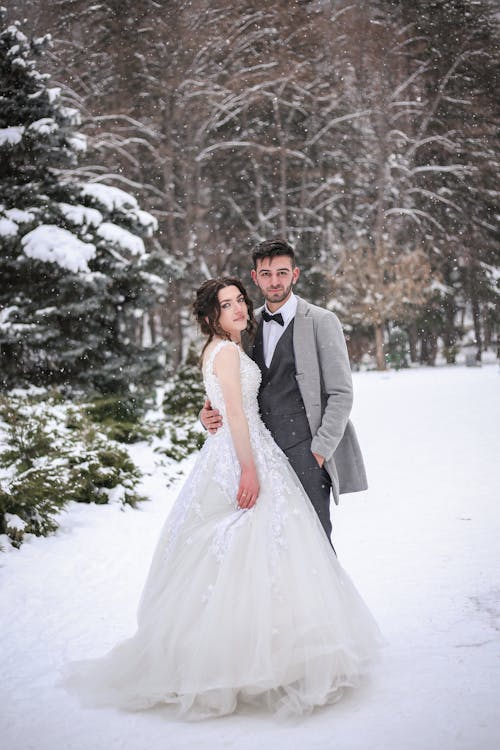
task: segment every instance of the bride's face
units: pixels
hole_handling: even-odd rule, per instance
[[[218,321],[222,329],[229,334],[232,340],[239,342],[241,338],[241,332],[246,329],[248,320],[248,310],[244,296],[237,287],[230,285],[218,291],[218,298],[220,309],[220,313]]]

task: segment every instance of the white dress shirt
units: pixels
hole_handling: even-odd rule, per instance
[[[284,323],[283,327],[275,321],[263,321],[263,342],[264,358],[266,367],[270,366],[277,344],[287,327],[295,315],[297,307],[297,297],[292,293],[290,297],[279,309],[272,313],[265,303],[264,308],[269,314],[274,314],[281,313]]]

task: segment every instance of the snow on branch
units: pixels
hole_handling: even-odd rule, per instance
[[[420,76],[428,70],[429,66],[429,62],[425,62],[420,65],[416,71],[415,71],[409,76],[398,86],[396,88],[390,98],[391,100],[395,100],[408,86]]]
[[[81,195],[89,197],[99,203],[109,211],[125,209],[137,209],[138,205],[137,200],[130,194],[118,188],[98,183],[91,183],[86,185],[82,186]]]
[[[320,130],[316,134],[308,143],[309,146],[314,145],[317,141],[321,139],[325,133],[339,123],[367,116],[371,113],[371,109],[367,109],[345,115],[335,118],[329,122]]]
[[[290,156],[294,156],[297,158],[305,161],[312,166],[314,166],[312,160],[302,152],[278,146],[266,146],[259,143],[248,141],[228,141],[215,144],[206,148],[196,156],[195,160],[199,162],[203,160],[208,156],[215,151],[223,149],[240,148],[249,148],[266,153],[270,153],[273,154],[283,152]]]
[[[145,134],[160,140],[162,139],[162,134],[156,130],[148,126],[143,122],[136,120],[128,115],[118,114],[114,114],[112,115],[107,115],[93,116],[92,119],[93,124],[106,121],[122,121],[139,129],[141,133]]]
[[[12,220],[6,217],[0,217],[0,237],[13,237],[17,235],[18,229],[18,225]]]
[[[420,224],[419,216],[424,217],[442,231],[444,232],[444,228],[432,215],[425,211],[416,208],[412,208],[394,207],[396,208],[391,208],[384,211],[386,216],[395,214],[400,215],[406,215],[413,219],[415,223]]]
[[[23,136],[25,130],[25,126],[10,126],[6,128],[0,128],[0,147],[6,144],[9,145],[14,145],[18,144],[21,140]]]
[[[415,167],[411,170],[412,174],[428,172],[435,172],[439,173],[448,172],[462,178],[473,171],[471,167],[464,165],[456,164],[454,165],[424,165]]]
[[[120,248],[128,251],[131,255],[145,255],[145,249],[144,244],[141,238],[133,234],[129,231],[110,222],[104,222],[97,228],[97,234],[107,242]]]
[[[48,117],[49,118],[42,118],[32,123],[28,126],[28,130],[31,130],[41,135],[49,135],[53,133],[59,129],[58,123],[52,118]]]
[[[59,203],[58,205],[64,217],[71,223],[77,226],[87,226],[98,227],[103,221],[103,216],[101,212],[96,209],[87,207],[82,205],[74,205],[66,203]]]
[[[89,271],[88,262],[95,257],[96,249],[93,244],[83,242],[70,232],[55,225],[40,225],[25,235],[21,241],[26,256],[46,262],[54,263],[74,273]]]

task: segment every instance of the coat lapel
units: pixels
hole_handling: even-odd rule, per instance
[[[308,304],[298,296],[298,301],[293,336],[293,343],[296,367],[296,377],[312,433],[315,434],[321,421],[321,378],[315,339],[314,325]]]
[[[316,359],[316,352],[311,350],[310,342],[314,340],[313,320],[309,315],[309,310],[307,305],[302,298],[298,297],[297,310],[296,309],[293,337],[293,343],[297,372],[297,374],[302,374],[309,371],[311,366],[311,358]]]
[[[262,321],[259,322],[253,345],[251,356],[252,358],[260,368],[262,376],[261,387],[266,383],[269,377],[269,371],[265,364],[263,344],[263,326]]]

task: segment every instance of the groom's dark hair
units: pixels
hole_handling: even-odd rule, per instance
[[[260,259],[277,257],[278,256],[287,256],[291,258],[292,266],[295,266],[295,254],[291,245],[283,239],[279,238],[264,241],[257,245],[252,254],[254,268],[258,267],[256,262]]]

